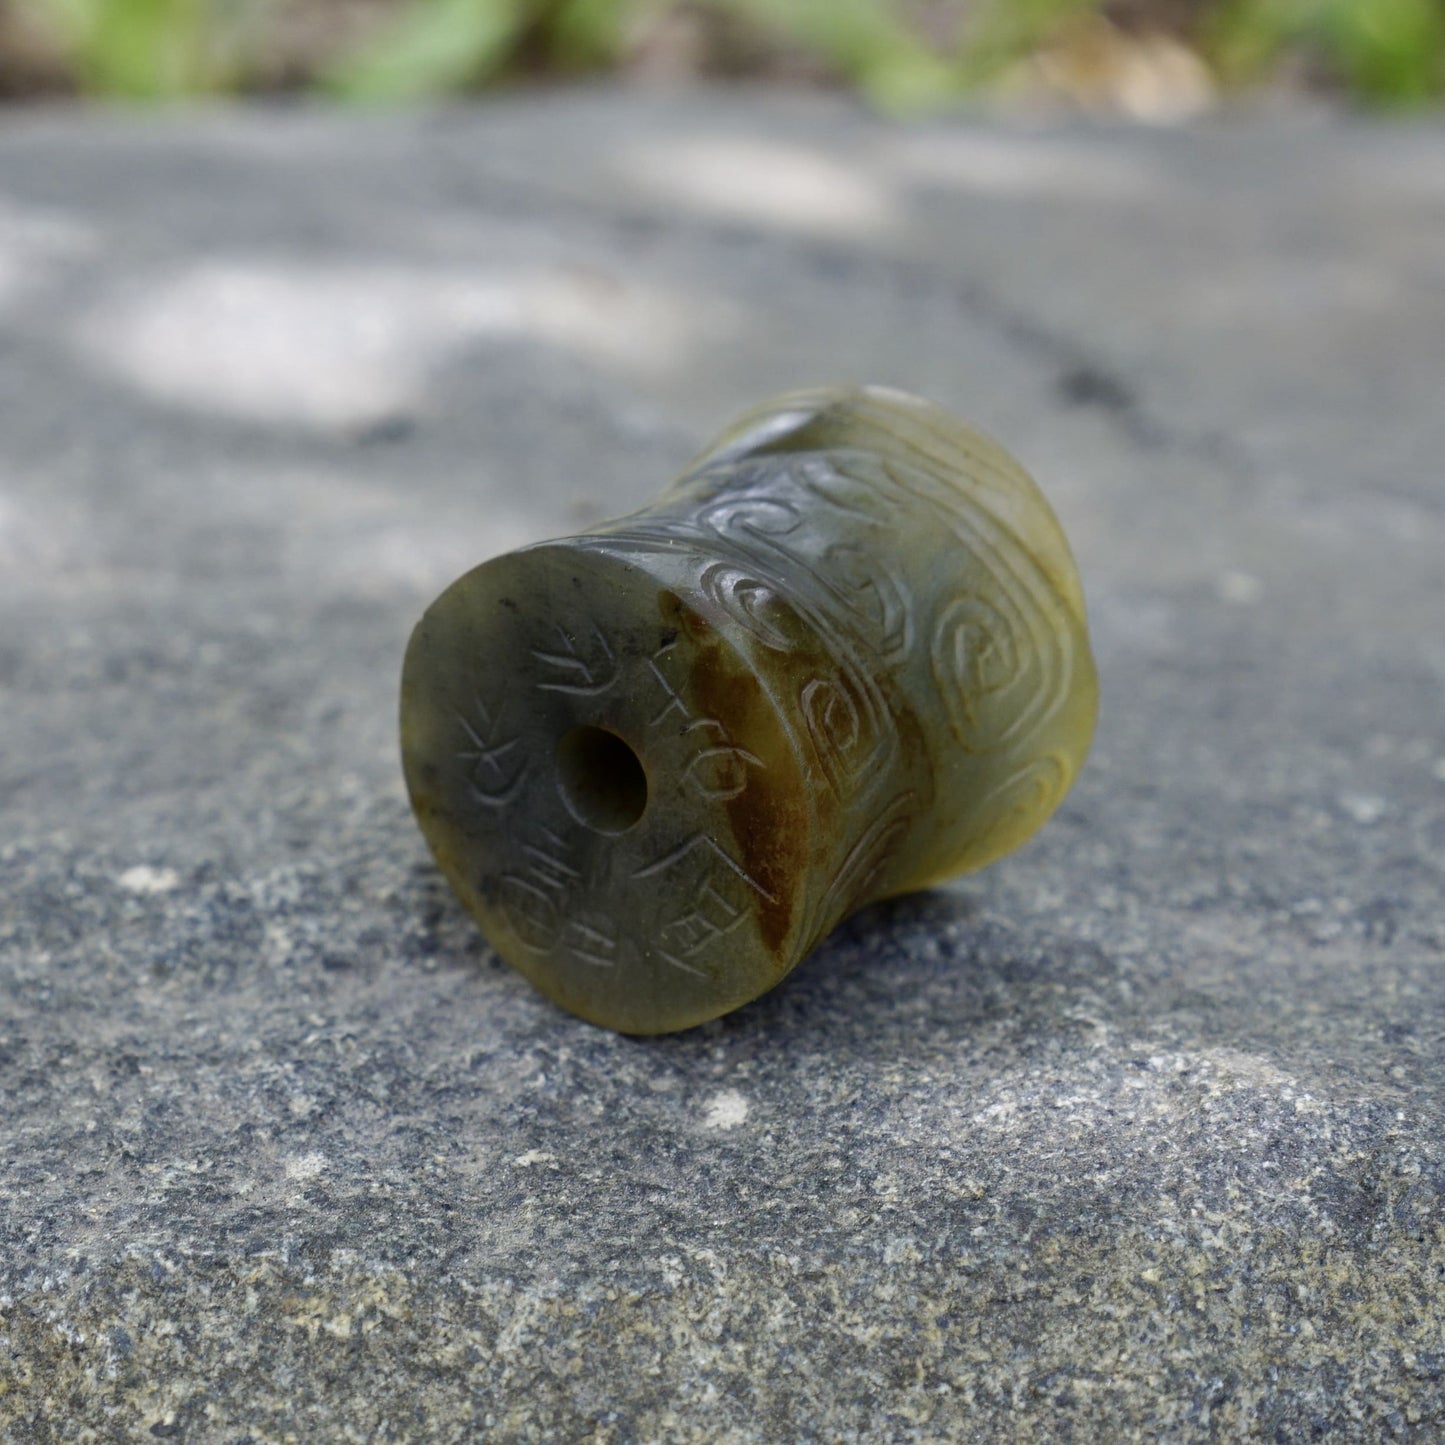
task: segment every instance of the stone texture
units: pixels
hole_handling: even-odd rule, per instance
[[[1445,1433],[1445,487],[1445,246],[1445,130],[1308,119],[1141,131],[880,126],[841,106],[723,97],[669,101],[601,94],[522,100],[417,119],[252,111],[167,119],[51,114],[12,120],[0,140],[0,978],[0,1441],[528,1440],[1429,1439]],[[488,554],[643,502],[727,415],[773,388],[869,379],[929,394],[997,435],[1041,478],[1073,538],[1092,607],[1104,702],[1095,755],[1058,819],[1020,854],[960,884],[859,915],[780,989],[717,1025],[650,1042],[609,1035],[560,1013],[492,958],[434,872],[405,807],[395,751],[395,675],[412,620],[450,577]]]

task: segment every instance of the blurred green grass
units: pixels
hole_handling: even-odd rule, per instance
[[[703,35],[714,52],[673,58],[673,69],[826,79],[849,86],[886,112],[924,112],[1010,87],[1032,65],[1065,94],[1102,95],[1137,82],[1138,67],[1172,57],[1171,75],[1192,74],[1211,95],[1274,83],[1325,90],[1377,107],[1409,107],[1436,101],[1445,91],[1445,0],[371,0],[358,27],[344,0],[9,0],[49,60],[48,85],[95,97],[158,100],[258,89],[313,89],[357,104],[421,100],[525,81],[629,70],[640,55],[676,50],[680,25]],[[0,77],[13,94],[31,88],[13,75]],[[0,50],[0,73],[24,64]]]

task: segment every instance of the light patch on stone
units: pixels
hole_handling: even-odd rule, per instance
[[[177,871],[171,868],[158,868],[147,865],[136,865],[125,870],[117,880],[120,887],[130,892],[145,895],[164,894],[172,891],[179,886],[180,879]]]
[[[1178,301],[1179,315],[1189,324],[1204,326],[1218,331],[1252,322],[1258,325],[1285,319],[1297,320],[1326,314],[1333,318],[1388,315],[1399,303],[1400,281],[1387,268],[1352,260],[1265,257],[1231,270],[1227,278],[1219,274],[1202,275],[1181,288]]]
[[[884,1263],[888,1265],[915,1265],[921,1262],[923,1256],[915,1239],[908,1236],[892,1236],[886,1240],[883,1252]]]
[[[213,259],[155,280],[141,295],[132,288],[102,301],[79,318],[70,339],[85,360],[139,390],[173,404],[256,420],[352,428],[422,407],[434,376],[469,347],[532,340],[606,366],[658,371],[676,369],[706,337],[712,342],[740,324],[729,308],[710,296],[675,294],[624,276],[560,266],[437,269],[378,262],[320,266],[241,256]]]
[[[633,146],[620,157],[619,168],[625,177],[652,194],[690,210],[744,220],[786,231],[865,236],[886,235],[897,228],[902,218],[902,198],[882,176],[809,147],[770,139],[721,135],[658,137]]]
[[[1380,821],[1388,810],[1384,800],[1374,795],[1348,793],[1341,795],[1339,800],[1340,806],[1350,819],[1361,826],[1370,826]]]
[[[889,172],[930,188],[991,195],[1028,196],[1082,196],[1094,199],[1130,199],[1156,194],[1169,184],[1169,176],[1144,157],[1030,135],[990,134],[950,129],[911,131],[890,138],[883,155]]]
[[[1223,574],[1218,580],[1218,593],[1224,601],[1237,605],[1252,605],[1260,599],[1263,591],[1263,586],[1259,578],[1242,571],[1230,571]]]
[[[56,271],[66,264],[93,254],[98,249],[99,240],[91,226],[65,213],[34,208],[4,197],[0,202],[0,309],[7,309],[10,303],[33,293],[52,280]]]
[[[556,1156],[549,1152],[541,1150],[530,1150],[512,1159],[513,1167],[526,1168],[537,1166],[545,1166],[555,1168],[557,1164]]]
[[[327,1160],[324,1154],[317,1152],[311,1152],[291,1158],[285,1163],[284,1171],[287,1178],[294,1181],[302,1181],[312,1179],[323,1173],[327,1166]]]
[[[706,1101],[703,1121],[704,1127],[711,1129],[730,1130],[741,1126],[749,1116],[749,1105],[747,1099],[738,1091],[729,1089],[718,1092]]]

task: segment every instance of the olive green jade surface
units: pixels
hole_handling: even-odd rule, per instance
[[[1063,531],[1035,483],[1003,449],[932,404],[881,387],[786,394],[744,415],[648,509],[577,536],[524,548],[481,565],[447,588],[416,625],[405,659],[401,701],[402,763],[416,816],[441,869],[496,949],[546,994],[581,1017],[631,1034],[680,1030],[731,1010],[774,986],[844,917],[866,903],[981,867],[1020,844],[1052,814],[1085,759],[1096,715],[1096,682],[1079,582]]]

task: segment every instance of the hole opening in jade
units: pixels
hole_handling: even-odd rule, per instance
[[[564,801],[578,821],[600,833],[610,835],[620,834],[635,825],[645,812],[648,795],[647,777],[641,761],[631,746],[616,734],[598,726],[582,725],[569,730],[560,740],[556,755],[559,783]]]

